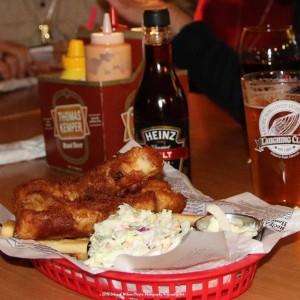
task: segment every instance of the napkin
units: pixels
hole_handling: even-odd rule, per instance
[[[265,230],[261,240],[256,240],[247,235],[233,232],[205,233],[191,231],[178,247],[167,253],[150,257],[139,257],[126,255],[117,258],[115,267],[111,270],[148,274],[171,274],[203,271],[230,264],[239,261],[250,254],[259,254],[264,255],[270,252],[279,240],[296,232],[300,232],[300,210],[278,205],[272,205],[247,192],[224,199],[215,201],[194,187],[186,176],[171,166],[165,163],[164,168],[165,179],[169,182],[174,191],[180,191],[187,199],[187,204],[183,212],[185,214],[191,214],[206,215],[208,204],[214,204],[220,207],[224,213],[233,213],[251,216],[259,220],[263,225]],[[14,257],[47,259],[64,257],[84,271],[93,274],[101,273],[108,270],[103,268],[92,268],[74,257],[60,253],[42,244],[29,240],[21,240],[16,238],[0,239],[0,251]],[[0,203],[0,223],[14,217]],[[125,152],[135,146],[136,142],[130,141],[119,152]]]
[[[23,161],[32,160],[38,158],[45,157],[45,146],[44,139],[42,135],[38,135],[34,137],[26,140],[23,140],[7,144],[0,144],[0,165],[18,162]]]

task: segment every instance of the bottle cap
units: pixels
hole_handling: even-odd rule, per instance
[[[149,27],[153,27],[157,26],[162,27],[170,25],[170,19],[169,12],[167,8],[163,9],[149,10],[145,10],[144,12],[143,17],[144,22],[144,26]]]
[[[110,17],[108,13],[105,13],[104,15],[102,28],[102,32],[98,32],[94,33],[91,34],[91,43],[94,44],[102,44],[106,45],[113,44],[120,44],[124,43],[124,34],[121,32],[112,32],[112,29]]]
[[[64,69],[75,68],[84,68],[85,66],[84,44],[82,40],[75,39],[71,39],[68,46],[67,54],[63,56],[62,60]]]

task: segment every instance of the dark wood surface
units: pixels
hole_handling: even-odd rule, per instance
[[[246,191],[252,191],[249,169],[246,136],[245,131],[223,111],[202,95],[191,94],[189,98],[192,171],[192,181],[194,186],[206,194],[216,199],[222,199]],[[300,299],[300,236],[296,234],[281,241],[272,252],[261,262],[251,288],[238,299],[245,300],[265,300]],[[30,262],[26,260],[11,258],[1,253],[0,258],[0,299],[47,299],[52,300],[62,299],[66,300],[84,299],[86,298],[55,283],[44,276],[31,266]],[[31,137],[41,132],[39,104],[36,89],[32,88],[0,96],[0,143],[5,143]],[[67,174],[49,167],[44,159],[0,166],[0,202],[5,205],[8,209],[12,209],[12,200],[13,191],[16,186],[33,178],[41,177],[48,178],[61,178]]]

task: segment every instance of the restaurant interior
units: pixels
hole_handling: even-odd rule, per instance
[[[300,299],[300,23],[300,4],[292,0],[78,0],[0,0],[0,295],[0,299],[136,299],[263,300]]]

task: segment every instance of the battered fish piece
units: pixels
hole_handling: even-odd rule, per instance
[[[58,198],[63,198],[72,201],[84,196],[90,190],[97,191],[103,194],[120,196],[125,194],[129,191],[138,190],[148,178],[158,177],[162,176],[163,160],[160,154],[154,149],[150,147],[134,147],[129,151],[114,158],[98,166],[94,169],[86,173],[85,175],[75,179],[69,179],[56,183],[41,179],[34,180],[19,187],[15,192],[15,206],[18,211],[19,202],[24,200],[26,197],[34,192],[43,192]]]
[[[141,191],[142,193],[151,191],[154,192],[157,200],[157,204],[156,211],[158,212],[164,209],[168,209],[173,211],[174,212],[182,212],[186,205],[186,199],[181,193],[177,193],[172,190],[170,184],[167,182],[162,180],[154,179],[149,179],[145,184]]]
[[[117,211],[119,205],[126,203],[135,208],[140,209],[146,209],[157,213],[163,209],[169,209],[177,213],[181,212],[185,206],[186,201],[184,197],[169,190],[161,190],[152,191],[150,187],[149,190],[121,197],[114,197],[103,194],[92,193],[74,201],[70,201],[63,199],[56,199],[46,194],[33,194],[22,204],[22,208],[18,211],[15,230],[16,236],[23,239],[32,239],[36,240],[45,239],[52,239],[75,238],[89,237],[93,232],[93,227],[95,223],[102,221]]]
[[[15,232],[17,237],[24,239],[56,239],[89,237],[92,232],[95,223],[102,221],[112,214],[116,212],[119,205],[126,203],[136,208],[147,209],[158,212],[165,208],[178,213],[184,209],[187,200],[180,194],[173,192],[169,184],[159,179],[162,175],[163,160],[157,150],[147,148],[135,148],[101,165],[77,179],[54,183],[41,179],[32,181],[19,187],[15,193],[15,201],[16,223]]]
[[[16,221],[15,233],[18,238],[38,240],[45,239],[50,239],[77,238],[88,237],[92,234],[94,224],[98,222],[102,221],[112,214],[116,212],[120,204],[126,203],[134,207],[148,209],[156,211],[156,200],[154,192],[148,192],[141,195],[134,195],[122,198],[114,198],[107,195],[92,195],[77,199],[76,201],[71,201],[53,198],[48,195],[38,195],[44,200],[45,204],[41,205],[37,210],[33,209],[29,202],[20,210],[17,216]],[[37,195],[33,195],[37,199]]]

